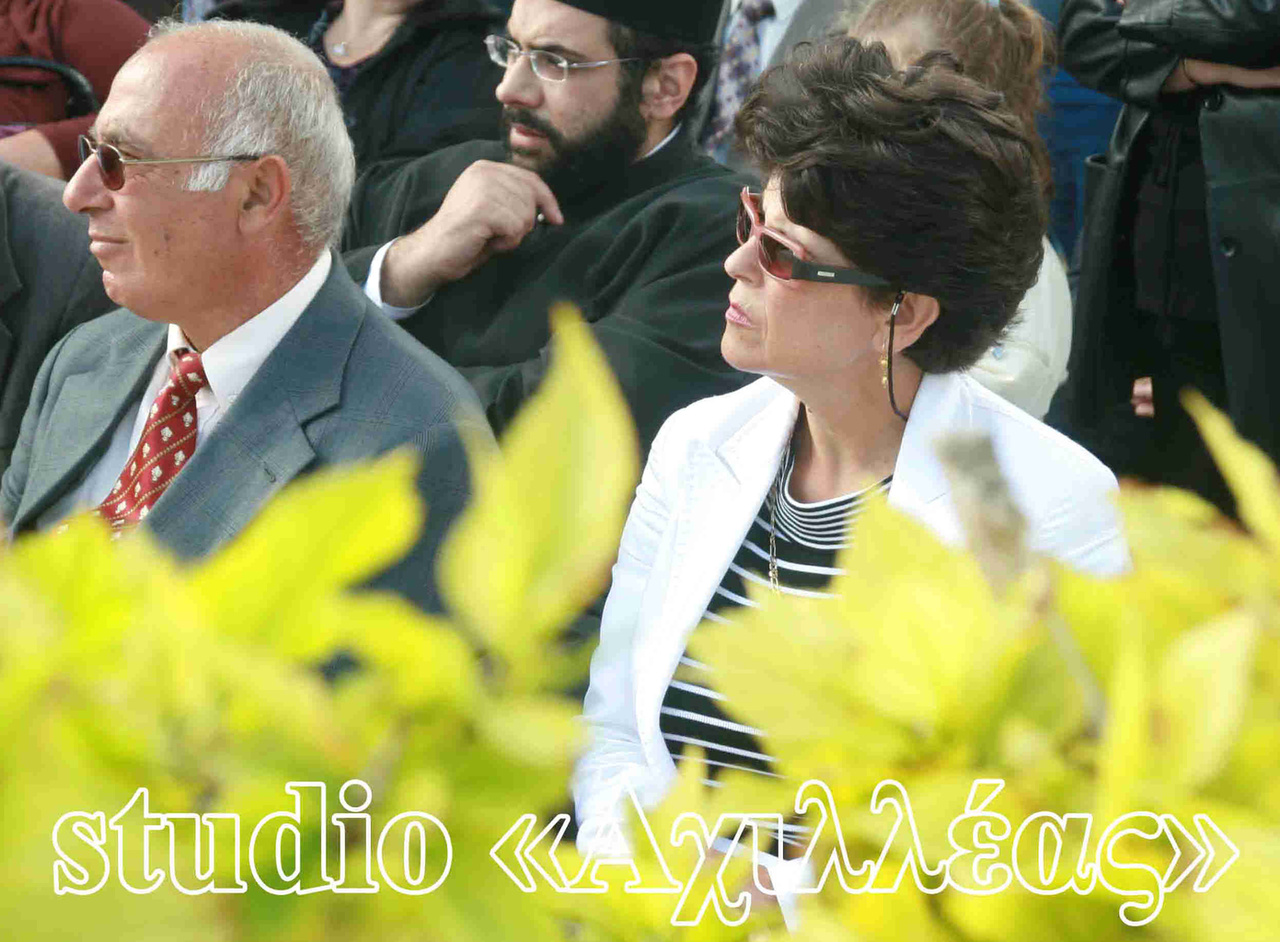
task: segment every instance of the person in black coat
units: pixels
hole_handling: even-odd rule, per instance
[[[1090,158],[1089,195],[1070,377],[1049,417],[1120,472],[1194,489],[1230,511],[1231,499],[1176,395],[1186,386],[1197,388],[1228,411],[1241,434],[1280,458],[1280,376],[1267,362],[1280,352],[1280,279],[1280,8],[1236,0],[1065,0],[1059,26],[1063,65],[1082,83],[1126,102],[1106,157]]]
[[[499,78],[485,50],[484,36],[501,30],[503,15],[484,0],[350,0],[330,4],[319,0],[228,0],[210,12],[208,19],[249,20],[279,27],[309,45],[325,63],[338,88],[359,171],[384,158],[420,156],[454,144],[477,139],[497,139],[501,108],[493,95]]]
[[[645,449],[667,415],[697,399],[735,389],[744,381],[719,354],[731,281],[722,264],[734,248],[739,193],[752,181],[695,152],[685,120],[707,75],[719,0],[670,0],[645,6],[624,0],[515,0],[504,38],[495,41],[496,66],[507,140],[470,142],[408,162],[384,162],[358,179],[341,241],[349,272],[409,333],[460,371],[478,392],[494,431],[501,433],[544,378],[550,361],[548,312],[555,303],[568,300],[581,310],[621,384]]]

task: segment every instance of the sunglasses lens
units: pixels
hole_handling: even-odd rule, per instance
[[[100,170],[106,187],[111,190],[118,190],[125,184],[120,152],[110,145],[103,145],[99,144],[96,151]]]
[[[752,227],[751,219],[745,204],[740,202],[738,209],[736,229],[736,234],[739,245],[743,245],[749,240]]]
[[[773,237],[767,233],[761,231],[759,241],[759,254],[762,267],[770,274],[778,278],[787,280],[792,278],[792,262],[794,257],[790,251]]]

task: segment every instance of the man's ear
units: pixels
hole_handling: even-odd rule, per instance
[[[935,297],[905,291],[901,304],[895,317],[894,332],[894,341],[895,353],[899,353],[915,343],[928,327],[935,322],[940,312],[940,305]],[[887,339],[888,321],[887,315],[884,330]]]
[[[653,121],[671,119],[683,106],[688,98],[697,76],[698,65],[695,59],[689,53],[678,53],[652,62],[643,80],[640,113],[646,120]]]
[[[247,234],[256,234],[268,229],[289,209],[291,192],[291,177],[288,165],[280,155],[269,155],[255,161],[248,169],[242,183],[243,195],[240,210],[241,231]]]

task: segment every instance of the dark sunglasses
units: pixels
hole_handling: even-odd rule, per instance
[[[200,156],[177,158],[125,158],[115,146],[99,142],[86,135],[79,135],[78,140],[78,148],[81,165],[92,155],[96,155],[98,167],[105,186],[112,191],[121,189],[125,183],[124,166],[131,165],[190,163],[207,163],[227,161],[259,160],[263,155]]]
[[[892,282],[856,268],[817,264],[804,259],[804,249],[780,233],[763,225],[760,219],[761,194],[743,187],[737,219],[737,239],[740,245],[745,244],[753,237],[757,239],[758,262],[764,272],[780,280],[795,280],[874,287],[890,287]]]

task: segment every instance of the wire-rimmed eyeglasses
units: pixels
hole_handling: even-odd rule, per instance
[[[574,62],[559,54],[539,49],[524,50],[516,42],[505,36],[488,35],[484,42],[492,61],[507,70],[521,57],[528,58],[534,74],[544,81],[560,83],[566,80],[571,70],[596,68],[615,63],[641,61],[638,57],[620,58],[583,62]]]
[[[105,186],[112,191],[121,189],[125,183],[124,166],[131,165],[188,163],[209,163],[213,162],[257,160],[265,155],[251,154],[220,156],[202,156],[171,158],[134,158],[124,157],[114,145],[102,143],[87,135],[79,135],[78,140],[78,148],[80,160],[82,164],[92,155],[96,156],[99,170]]]

